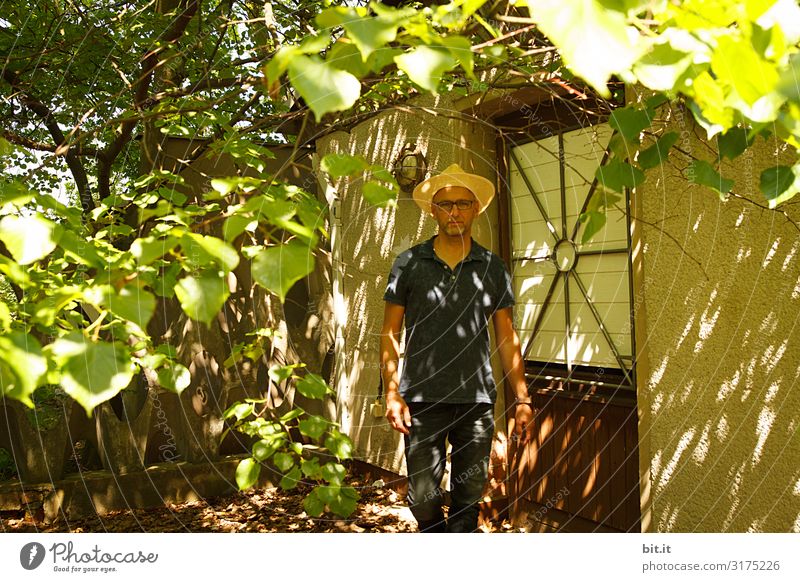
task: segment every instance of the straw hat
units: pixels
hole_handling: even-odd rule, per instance
[[[474,194],[479,206],[479,213],[484,211],[494,197],[495,189],[491,181],[481,176],[465,172],[458,164],[452,164],[438,175],[429,178],[418,185],[413,192],[413,200],[426,212],[430,212],[432,199],[437,192],[443,188],[455,186],[467,188]]]

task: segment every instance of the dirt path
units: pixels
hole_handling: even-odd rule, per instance
[[[88,532],[227,532],[269,533],[304,532],[353,532],[400,533],[416,531],[416,524],[403,498],[392,490],[356,479],[350,482],[361,495],[356,512],[346,520],[329,515],[311,519],[303,509],[302,500],[312,487],[302,484],[292,491],[284,491],[276,488],[256,489],[222,498],[213,498],[156,508],[119,511],[102,516],[66,521],[62,519],[52,524],[37,523],[22,515],[12,515],[7,512],[0,516],[0,532],[71,532],[75,533]],[[481,527],[484,532],[510,532],[508,524]]]

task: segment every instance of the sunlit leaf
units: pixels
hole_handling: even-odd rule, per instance
[[[329,154],[323,157],[320,166],[321,170],[335,178],[351,175],[365,171],[370,165],[362,156],[345,154]]]
[[[261,286],[278,295],[281,301],[284,301],[289,290],[295,283],[309,274],[314,268],[313,254],[309,246],[296,241],[291,242],[261,250],[254,258],[251,269],[254,280]]]
[[[40,380],[47,371],[47,363],[43,355],[39,342],[32,336],[19,332],[13,332],[0,336],[0,394],[16,399],[29,407],[33,407],[33,403],[30,397],[39,384]]]
[[[312,439],[320,438],[330,424],[327,420],[319,416],[313,415],[308,418],[299,421],[299,429],[302,434]]]
[[[0,221],[0,239],[17,262],[22,265],[26,265],[44,258],[54,250],[58,241],[55,223],[38,215],[24,216],[9,215],[4,217]]]
[[[180,363],[170,362],[157,371],[158,382],[161,387],[173,393],[179,394],[191,384],[191,375],[188,369]]]
[[[316,57],[308,57],[299,55],[292,59],[289,65],[289,77],[292,84],[314,113],[316,120],[320,121],[325,113],[349,109],[356,101],[360,95],[361,85],[357,78],[348,72],[334,67]]]
[[[80,333],[76,332],[58,339],[48,347],[54,358],[61,365],[61,376],[60,383],[64,390],[85,409],[88,416],[96,406],[110,399],[131,383],[135,369],[128,353],[121,345],[104,342],[93,342]]]
[[[308,373],[296,383],[296,388],[301,394],[309,398],[316,399],[322,399],[325,395],[331,391],[327,384],[322,377],[312,373]]]
[[[208,272],[197,277],[189,276],[182,278],[175,287],[175,293],[185,313],[194,320],[209,324],[220,311],[225,301],[230,294],[227,281],[220,274],[213,272]]]
[[[235,477],[238,488],[242,491],[248,489],[254,485],[260,476],[261,466],[254,458],[245,458],[238,465],[235,473]]]
[[[384,206],[395,201],[398,196],[398,191],[388,187],[376,181],[372,180],[363,184],[362,191],[365,200],[369,203],[375,206]]]
[[[399,68],[405,72],[413,82],[430,92],[436,94],[443,74],[455,67],[457,61],[448,50],[426,46],[420,46],[394,58]]]
[[[604,96],[609,95],[606,84],[611,75],[628,72],[642,50],[638,43],[639,33],[626,23],[625,15],[614,10],[610,10],[594,0],[527,0],[531,16],[545,35],[559,47],[564,61],[570,69],[587,81]]]

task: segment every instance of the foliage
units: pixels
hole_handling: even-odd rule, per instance
[[[302,482],[316,483],[304,501],[304,507],[309,516],[318,517],[327,510],[345,518],[355,510],[359,495],[353,487],[344,484],[346,470],[340,461],[351,458],[353,444],[348,437],[340,432],[334,423],[321,416],[309,414],[297,406],[280,417],[269,406],[262,406],[266,400],[248,399],[231,406],[222,417],[230,422],[230,428],[253,439],[251,456],[240,461],[236,471],[236,481],[240,490],[245,490],[257,483],[263,466],[269,461],[281,476],[279,487],[289,491]],[[302,377],[292,374],[297,365],[272,367],[270,376],[281,379],[291,378],[296,381],[297,390],[307,398],[321,400],[333,392],[321,377],[309,372]],[[251,351],[250,346],[239,351]]]
[[[791,0],[729,0],[668,2],[664,0],[518,0],[507,5],[477,0],[456,0],[446,5],[419,9],[409,7],[391,8],[373,1],[368,7],[328,7],[315,18],[317,33],[296,44],[282,47],[266,68],[268,82],[274,85],[288,67],[288,83],[303,96],[318,118],[329,111],[349,109],[355,101],[356,81],[382,77],[362,98],[373,98],[378,86],[408,92],[403,83],[407,78],[417,90],[436,93],[445,88],[452,92],[480,73],[482,92],[513,76],[535,83],[543,72],[580,84],[580,79],[602,96],[611,96],[607,85],[613,76],[652,90],[655,97],[642,104],[633,104],[614,112],[610,120],[618,135],[610,164],[597,178],[605,189],[618,192],[642,184],[648,171],[666,160],[678,140],[675,133],[658,134],[654,124],[663,108],[686,105],[712,144],[716,140],[719,153],[713,165],[706,160],[689,159],[685,174],[688,181],[708,187],[724,198],[736,185],[720,174],[720,159],[740,156],[759,136],[774,136],[800,153],[800,8]],[[760,187],[770,209],[800,192],[800,164],[762,168]],[[348,80],[337,84],[325,104],[311,98],[306,78],[325,70],[326,75]],[[602,204],[580,217],[589,223],[583,239],[589,239],[605,221]],[[530,55],[549,51],[552,56],[547,65]],[[381,204],[392,198],[383,190],[374,200]],[[643,144],[642,136],[656,134],[656,144]],[[374,195],[376,188],[364,186],[365,196]],[[535,25],[538,34],[523,35],[528,29]],[[488,22],[500,23],[499,31]],[[347,175],[360,168],[350,167]]]

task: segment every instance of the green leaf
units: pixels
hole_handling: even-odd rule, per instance
[[[135,369],[129,354],[120,345],[103,342],[94,342],[84,337],[82,333],[76,332],[60,338],[47,347],[62,370],[60,383],[66,392],[84,408],[89,416],[96,406],[110,399],[131,383]]]
[[[292,376],[295,369],[305,366],[302,364],[294,364],[282,366],[275,364],[269,368],[268,373],[269,378],[273,380],[276,384],[280,384]]]
[[[638,108],[633,106],[617,109],[612,112],[609,122],[611,126],[622,134],[626,141],[638,144],[641,131],[650,126],[652,122],[650,112]]]
[[[296,387],[299,392],[304,396],[314,399],[323,399],[327,393],[332,392],[332,391],[322,377],[312,373],[309,373],[298,381]]]
[[[327,505],[331,511],[342,517],[346,517],[352,514],[355,510],[357,506],[358,494],[353,487],[342,487],[338,485],[322,485],[317,488],[319,499]]]
[[[283,423],[291,422],[290,421],[303,415],[305,411],[299,408],[296,408],[281,416],[279,420]]]
[[[227,420],[235,416],[236,420],[240,420],[250,415],[254,411],[254,406],[252,403],[242,402],[237,402],[230,406],[223,414],[222,419]]]
[[[258,222],[256,218],[239,215],[232,215],[225,219],[223,230],[223,238],[229,243],[233,241],[240,235],[247,230],[253,232],[257,228]]]
[[[130,248],[132,254],[140,265],[148,265],[170,252],[179,244],[180,239],[172,236],[162,238],[151,236],[142,238],[138,238],[133,241]]]
[[[625,187],[634,188],[645,180],[645,174],[637,168],[625,162],[615,160],[597,168],[595,175],[598,180],[604,187],[617,192],[623,192]]]
[[[309,460],[302,460],[300,467],[303,475],[310,479],[314,479],[315,480],[321,478],[321,468],[319,464],[318,458],[314,457]]]
[[[437,95],[439,84],[444,73],[455,67],[457,61],[448,51],[423,45],[415,48],[411,51],[395,57],[394,60],[398,67],[405,72],[412,81],[424,89]]]
[[[309,418],[300,420],[298,424],[300,433],[314,440],[319,438],[327,429],[330,423],[324,418],[320,416],[312,415]]]
[[[281,76],[285,72],[293,58],[294,58],[302,52],[297,45],[283,45],[272,58],[265,69],[266,78],[269,86],[276,85],[279,81]]]
[[[730,129],[726,132],[718,137],[718,145],[720,155],[729,159],[733,160],[741,154],[753,143],[753,139],[749,137],[749,129],[735,127]]]
[[[374,181],[369,181],[363,184],[362,193],[366,201],[371,204],[377,206],[385,206],[396,201],[398,194],[396,190],[389,188],[378,182]]]
[[[468,78],[475,79],[474,70],[474,55],[470,41],[466,38],[462,36],[448,36],[440,39],[441,44],[448,49],[451,55],[456,59]]]
[[[0,239],[17,262],[22,265],[30,264],[45,257],[55,249],[58,239],[55,223],[38,215],[24,216],[9,215],[0,220]]]
[[[295,241],[268,248],[259,252],[253,260],[251,269],[254,280],[261,286],[278,295],[281,301],[285,301],[286,295],[293,285],[313,271],[314,265],[312,250],[308,245]]]
[[[329,462],[322,466],[321,471],[322,478],[332,484],[341,485],[346,475],[346,470],[344,466],[338,463]]]
[[[320,166],[321,170],[334,178],[348,176],[365,171],[370,166],[362,156],[345,154],[329,154],[323,157]]]
[[[309,516],[318,517],[322,515],[325,509],[325,503],[320,498],[318,494],[317,487],[306,496],[306,497],[303,501],[303,505],[304,509]]]
[[[286,490],[290,490],[296,487],[298,483],[302,477],[300,470],[297,466],[294,466],[287,474],[283,476],[279,484],[282,489]]]
[[[244,459],[238,464],[235,474],[236,482],[239,489],[241,491],[248,489],[256,483],[260,475],[261,466],[253,457]]]
[[[368,64],[363,61],[361,53],[358,47],[353,44],[340,39],[335,43],[326,56],[326,62],[338,69],[344,70],[350,73],[356,77],[361,78],[369,74],[370,70]]]
[[[675,132],[668,132],[662,136],[651,146],[640,152],[636,160],[640,167],[644,169],[649,169],[658,166],[667,160],[670,148],[676,143],[679,138],[679,134]]]
[[[709,140],[718,133],[722,133],[734,125],[734,110],[727,105],[725,91],[718,81],[712,77],[708,72],[704,71],[696,76],[692,85],[692,95],[694,99],[689,105],[695,115],[695,119],[705,128]]]
[[[606,213],[603,211],[589,211],[580,215],[581,222],[586,222],[581,239],[581,244],[587,244],[604,226],[607,220]]]
[[[43,356],[39,342],[32,336],[19,332],[12,332],[0,336],[0,394],[16,399],[29,407],[33,408],[33,403],[30,397],[47,371],[47,361]]]
[[[325,440],[324,444],[327,449],[339,459],[348,459],[352,457],[353,446],[351,440],[347,436],[335,429],[331,429],[329,435]]]
[[[729,84],[748,105],[752,105],[764,96],[775,90],[778,82],[778,73],[775,65],[762,59],[754,49],[748,39],[743,36],[736,38],[731,35],[722,35],[717,38],[717,45],[712,54],[711,65],[716,77],[720,82]]]
[[[702,160],[694,160],[686,172],[686,177],[690,182],[708,187],[718,192],[722,198],[730,191],[734,184],[733,180],[723,178],[714,168],[711,164]]]
[[[157,295],[168,298],[172,298],[175,294],[175,289],[177,285],[177,277],[180,273],[182,269],[181,262],[175,261],[162,271],[159,277],[153,285],[153,289]]]
[[[198,277],[187,276],[181,279],[175,287],[175,293],[185,313],[192,319],[209,324],[220,311],[230,293],[226,279],[217,273],[208,272]]]
[[[572,71],[587,81],[605,97],[610,96],[606,84],[610,76],[627,72],[639,56],[641,49],[638,45],[639,33],[627,25],[626,16],[619,12],[607,9],[594,0],[537,0],[531,9],[531,15],[541,30],[560,50],[563,60]]]
[[[179,363],[172,362],[167,364],[158,370],[157,375],[159,383],[161,387],[174,393],[179,394],[191,384],[191,375],[189,371],[186,367]]]
[[[652,45],[649,51],[636,62],[633,67],[634,73],[642,84],[654,90],[661,91],[672,91],[680,78],[692,62],[692,55],[674,48],[668,42]]]
[[[766,169],[761,173],[760,180],[760,189],[768,201],[770,208],[774,208],[779,204],[795,196],[800,189],[800,163],[793,168],[786,166],[777,166]]]
[[[233,270],[238,266],[239,260],[239,254],[233,247],[221,239],[211,236],[206,236],[193,233],[186,233],[181,240],[182,247],[189,263],[202,267],[206,267],[211,261],[227,272]]]
[[[281,446],[283,442],[283,439],[277,438],[272,438],[270,439],[262,439],[253,444],[252,451],[254,458],[259,461],[263,461],[267,459],[277,451]]]
[[[146,332],[148,323],[152,317],[156,307],[155,297],[150,293],[138,287],[132,286],[125,286],[117,293],[107,289],[104,298],[104,305],[113,313],[123,319],[131,322],[138,326],[141,331]]]
[[[399,23],[394,19],[378,16],[372,17],[362,16],[353,8],[338,6],[325,9],[315,18],[320,27],[327,29],[342,26],[349,37],[361,52],[363,60],[367,59],[373,51],[395,40]]]
[[[2,209],[8,204],[12,204],[16,206],[21,206],[29,202],[35,198],[35,194],[33,192],[18,181],[6,182],[0,181],[0,209]]]
[[[298,55],[289,63],[289,78],[293,86],[300,94],[314,113],[318,123],[324,114],[329,112],[346,110],[353,106],[360,95],[361,87],[360,83],[356,77],[346,71],[338,69],[314,57],[309,57]]]
[[[88,241],[84,238],[80,237],[71,230],[63,229],[59,238],[58,245],[68,256],[79,263],[96,268],[100,268],[104,267],[106,263],[98,253],[91,241]]]
[[[294,460],[291,454],[280,452],[274,454],[273,461],[276,466],[281,472],[285,472],[294,466]]]
[[[10,328],[13,320],[8,305],[2,300],[0,300],[0,332],[4,332],[11,329]]]

